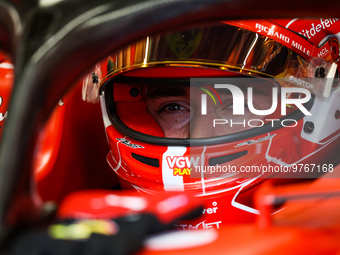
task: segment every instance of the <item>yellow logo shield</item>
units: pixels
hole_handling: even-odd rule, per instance
[[[174,33],[166,36],[166,39],[169,46],[174,55],[179,59],[187,59],[191,57],[192,55],[196,50],[200,44],[202,40],[203,36],[203,31],[205,30],[196,29],[192,30]]]

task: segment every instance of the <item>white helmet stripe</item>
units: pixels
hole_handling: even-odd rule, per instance
[[[102,95],[100,97],[100,101],[102,113],[103,120],[105,128],[106,129],[109,125],[110,127],[111,123],[108,116],[105,103],[105,99],[104,92],[102,92]]]

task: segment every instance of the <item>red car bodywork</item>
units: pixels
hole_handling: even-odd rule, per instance
[[[251,201],[244,201],[253,205],[260,214],[245,218],[242,211],[230,211],[230,220],[217,231],[206,228],[203,230],[216,232],[215,238],[209,243],[190,247],[190,241],[183,240],[178,250],[174,244],[169,250],[156,248],[147,242],[146,249],[139,254],[173,254],[175,249],[176,254],[203,254],[207,253],[222,254],[299,254],[307,252],[311,254],[338,254],[340,250],[340,217],[339,213],[340,205],[340,191],[338,178],[339,166],[333,172],[324,177],[307,183],[278,186],[273,186],[268,182],[260,188],[252,191]],[[63,200],[75,191],[87,189],[94,190],[87,195],[81,195],[84,201],[95,195],[99,198],[104,195],[94,189],[113,189],[118,186],[118,180],[114,173],[108,166],[105,158],[109,150],[104,132],[99,105],[89,104],[81,100],[81,84],[79,84],[62,99],[40,134],[35,153],[33,168],[34,193],[37,197],[38,203],[49,201],[62,205],[59,214],[60,218],[71,211],[76,211],[75,204],[67,205]],[[13,78],[13,71],[10,61],[0,54],[0,70],[1,94],[0,115],[1,127],[5,123],[10,95]],[[213,199],[206,203],[206,215],[214,212]],[[92,210],[91,205],[87,206],[84,202],[85,210],[97,215]],[[204,215],[197,222],[205,222]]]

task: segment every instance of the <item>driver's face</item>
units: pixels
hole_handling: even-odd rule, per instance
[[[244,108],[246,112],[241,116],[237,116],[233,115],[233,99],[229,90],[223,89],[217,90],[223,104],[215,105],[212,99],[208,97],[207,104],[207,115],[201,115],[201,96],[204,92],[198,88],[180,87],[153,87],[151,86],[147,88],[146,97],[146,101],[147,109],[160,126],[167,138],[197,138],[219,136],[231,134],[252,128],[247,125],[237,124],[230,126],[230,124],[213,126],[214,119],[227,119],[230,123],[230,118],[235,123],[247,123],[249,119],[263,120],[267,116],[258,116],[250,112],[246,103]],[[272,95],[258,89],[253,89],[253,105],[255,109],[261,110],[270,109],[272,102]],[[246,88],[242,88],[245,98],[247,98],[247,93]],[[257,125],[256,121],[252,121],[252,125]]]

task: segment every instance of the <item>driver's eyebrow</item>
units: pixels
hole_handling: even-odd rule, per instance
[[[172,87],[166,86],[160,86],[156,88],[154,87],[148,87],[147,90],[147,98],[153,99],[154,98],[169,97],[184,96],[188,96],[188,94],[185,88],[183,87],[175,86],[177,87],[171,86]]]

